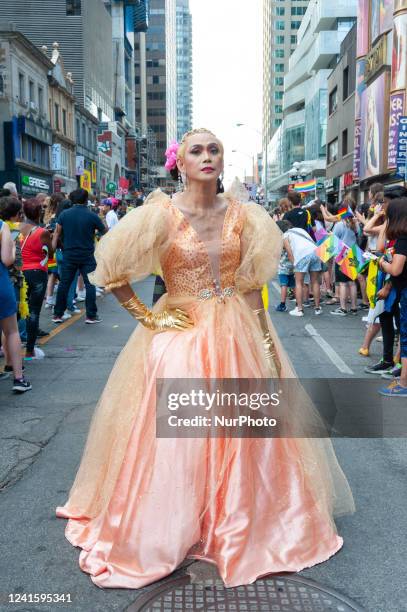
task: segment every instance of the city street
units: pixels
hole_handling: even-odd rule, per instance
[[[0,514],[3,524],[0,539],[0,610],[22,610],[34,612],[68,609],[74,612],[106,612],[123,610],[138,597],[134,590],[99,590],[77,566],[78,552],[62,537],[66,521],[55,518],[55,507],[64,503],[76,472],[93,410],[114,362],[134,326],[134,322],[115,302],[113,296],[104,296],[98,303],[103,322],[99,325],[85,325],[82,316],[52,337],[42,347],[47,355],[44,360],[28,363],[27,376],[32,382],[34,390],[20,397],[10,394],[10,381],[0,382],[0,429],[2,451],[0,458]],[[337,520],[339,532],[345,540],[344,548],[332,559],[302,574],[334,588],[356,601],[369,612],[406,612],[404,551],[407,545],[407,494],[405,484],[407,457],[405,440],[357,439],[337,439],[335,447],[341,464],[350,482],[355,498],[357,514]],[[325,307],[323,316],[315,317],[312,309],[300,320],[283,313],[271,314],[299,377],[364,377],[363,369],[367,361],[356,355],[364,329],[360,316],[344,318],[329,316],[329,307]],[[72,604],[7,604],[7,593],[71,593]],[[151,302],[153,279],[149,278],[137,287],[141,299]],[[51,313],[45,310],[42,315],[41,327],[51,329]],[[278,297],[275,287],[270,285],[270,302],[272,307]],[[373,342],[374,357],[380,358],[381,343]]]

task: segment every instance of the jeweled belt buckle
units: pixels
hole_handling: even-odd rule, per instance
[[[199,292],[198,297],[201,300],[206,300],[217,296],[219,303],[224,302],[226,297],[230,297],[234,295],[235,289],[232,285],[231,287],[227,287],[222,290],[220,288],[214,289],[204,289]]]

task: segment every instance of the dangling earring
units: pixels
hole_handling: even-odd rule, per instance
[[[182,173],[181,175],[183,186],[184,191],[187,190],[188,184],[187,180],[187,176],[186,173]]]
[[[182,192],[184,188],[183,186],[182,177],[181,179],[181,174],[182,173],[178,172],[178,187],[177,191],[180,192]]]
[[[224,173],[223,170],[219,177],[218,182],[218,189],[219,193],[223,193],[224,191],[223,178],[224,180]]]

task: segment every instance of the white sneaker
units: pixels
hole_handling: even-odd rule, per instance
[[[74,308],[69,310],[69,314],[73,315],[80,314],[82,311],[79,309],[75,307]]]
[[[42,359],[45,357],[45,353],[39,348],[35,346],[34,349],[35,360],[36,359]]]
[[[66,312],[65,312],[62,317],[62,318],[64,321],[69,319],[73,317],[72,316],[70,313]]]
[[[322,310],[319,306],[318,308],[315,308],[314,312],[317,316],[322,314]]]
[[[46,298],[45,308],[50,308],[55,305],[56,301],[55,297],[53,296],[51,297]]]
[[[304,316],[304,312],[303,311],[298,309],[298,307],[295,307],[294,309],[289,312],[289,315],[298,317],[302,317]]]
[[[77,296],[76,298],[75,298],[77,302],[84,302],[86,298],[86,292],[84,291],[78,291]]]

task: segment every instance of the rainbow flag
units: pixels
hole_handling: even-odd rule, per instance
[[[342,219],[353,217],[353,214],[350,208],[351,207],[341,207],[336,215]]]
[[[294,185],[294,189],[296,192],[305,193],[316,190],[316,179],[312,179],[312,180],[304,182],[297,183]]]
[[[350,249],[344,242],[340,241],[339,250],[339,251],[335,258],[335,261],[339,266],[342,262],[346,257],[347,256]]]
[[[314,253],[325,263],[334,256],[335,256],[338,251],[340,247],[340,242],[338,238],[331,233],[317,248]]]
[[[318,245],[328,236],[328,233],[320,221],[317,220],[315,224],[316,226],[316,230],[314,234]]]

